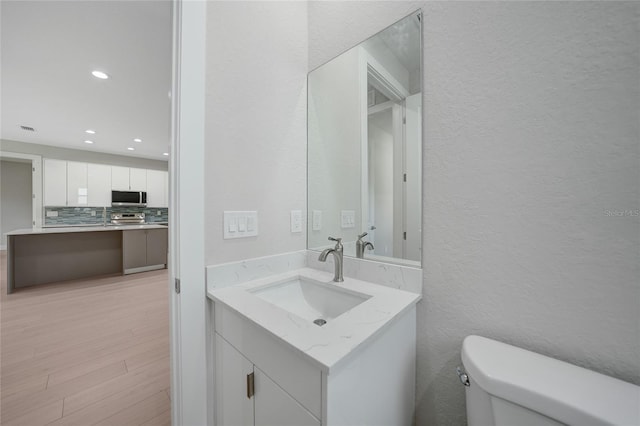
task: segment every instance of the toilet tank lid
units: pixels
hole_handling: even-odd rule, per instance
[[[477,385],[490,394],[515,403],[567,424],[575,425],[584,424],[640,425],[640,387],[596,372],[497,341],[478,336],[469,336],[464,339],[462,350],[462,361],[471,380],[471,386]]]

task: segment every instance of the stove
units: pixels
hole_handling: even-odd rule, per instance
[[[111,213],[111,223],[116,225],[133,224],[145,224],[145,213]]]

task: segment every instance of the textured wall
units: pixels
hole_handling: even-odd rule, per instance
[[[306,243],[305,233],[290,233],[290,210],[306,210],[306,86],[307,60],[307,5],[303,2],[255,2],[215,1],[207,4],[207,31],[205,160],[206,166],[205,200],[206,218],[205,264],[209,265],[303,249]],[[259,236],[245,239],[223,240],[223,210],[258,210]]]
[[[640,108],[639,3],[617,2],[313,2],[309,3],[309,66],[310,70],[419,7],[424,10],[424,166],[423,240],[424,298],[418,310],[418,425],[465,424],[464,392],[454,373],[463,337],[473,333],[498,339],[640,384],[640,218],[637,214],[640,200],[640,126],[637,114]]]

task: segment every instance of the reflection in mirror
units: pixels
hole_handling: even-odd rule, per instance
[[[421,14],[419,10],[311,72],[308,80],[308,249],[319,250],[330,247],[329,236],[343,238],[344,255],[420,266],[421,261],[422,151],[421,96]]]

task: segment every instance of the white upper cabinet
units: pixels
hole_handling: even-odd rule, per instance
[[[87,172],[87,163],[71,162],[67,162],[67,206],[88,206]]]
[[[94,207],[102,207],[111,205],[111,166],[107,165],[92,164],[88,164],[87,169],[88,205]]]
[[[44,171],[43,175],[44,187],[44,206],[67,206],[67,162],[62,160],[44,159]]]
[[[116,166],[111,166],[111,190],[126,191],[130,190],[129,183],[129,168]]]
[[[68,206],[75,207],[79,206],[98,207],[111,206],[111,190],[126,191],[147,191],[148,207],[168,208],[168,172],[164,171],[77,162],[49,159],[44,159],[43,178],[44,206],[59,207]]]
[[[130,175],[129,176],[129,180],[130,190],[135,191],[147,191],[147,169],[130,168],[129,171]]]
[[[167,188],[168,172],[156,170],[147,170],[147,205],[150,207],[167,207],[168,205]]]

